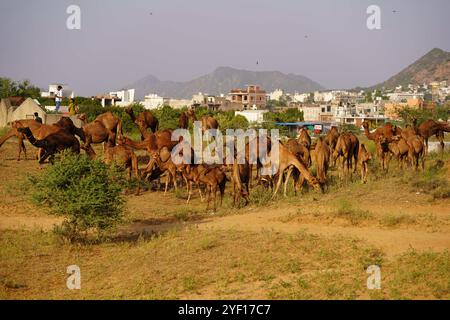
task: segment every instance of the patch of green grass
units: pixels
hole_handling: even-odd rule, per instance
[[[393,227],[402,224],[413,224],[417,222],[415,218],[413,216],[405,214],[398,214],[400,215],[393,214],[390,214],[383,216],[379,221],[380,224],[387,227]]]
[[[450,255],[449,251],[441,252],[420,252],[412,250],[404,254],[383,272],[386,276],[386,281],[381,285],[388,288],[384,292],[388,292],[390,297],[396,299],[412,299],[425,297],[437,299],[450,299]]]
[[[365,220],[368,220],[372,218],[372,214],[368,211],[362,210],[358,208],[355,208],[347,199],[343,198],[342,198],[338,201],[337,208],[335,215],[340,218],[343,218],[351,222],[351,224],[356,225]]]
[[[256,186],[250,193],[250,199],[251,203],[256,205],[257,206],[264,206],[271,202],[272,198],[272,193],[269,188],[268,190],[262,186]]]

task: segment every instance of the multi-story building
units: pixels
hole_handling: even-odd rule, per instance
[[[241,104],[242,109],[254,109],[252,110],[262,109],[266,108],[267,101],[266,92],[256,85],[250,85],[245,89],[232,89],[229,95],[230,98],[233,103]]]
[[[115,104],[122,106],[126,106],[134,102],[135,93],[135,89],[125,89],[127,90],[122,90],[114,92],[110,92],[109,95],[117,98],[121,100]]]

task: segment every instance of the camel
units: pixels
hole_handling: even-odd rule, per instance
[[[348,173],[353,166],[353,159],[355,163],[353,172],[355,173],[357,170],[359,144],[358,138],[352,133],[344,133],[339,136],[335,149],[333,153],[333,160],[336,161],[339,157],[343,157],[342,164],[342,171],[345,175],[345,167]]]
[[[44,152],[38,163],[42,164],[48,157],[51,164],[53,164],[54,160],[54,154],[63,150],[68,149],[75,153],[80,153],[80,145],[78,140],[75,136],[64,130],[59,131],[51,134],[44,138],[45,139],[38,140],[34,137],[32,132],[29,127],[22,127],[17,129],[21,133],[23,133],[30,143],[34,146],[38,148],[42,148]]]
[[[131,118],[133,122],[137,125],[140,130],[142,129],[146,131],[149,127],[154,134],[157,131],[159,126],[159,122],[157,118],[149,111],[144,111],[142,112],[136,117],[132,108],[133,107],[128,107],[125,111]],[[145,140],[145,136],[141,134],[141,140]]]
[[[331,164],[333,161],[333,167],[334,165],[333,159],[332,154],[332,152],[331,151],[335,149],[336,144],[340,134],[339,133],[337,127],[333,126],[332,126],[330,130],[327,134],[324,140],[325,144],[326,142],[330,149],[331,150],[329,154],[330,156],[329,163]]]
[[[301,128],[300,133],[298,140],[298,142],[302,144],[309,150],[311,149],[311,138],[308,133],[308,130],[305,128]]]
[[[197,120],[195,113],[193,109],[189,109],[186,111],[181,113],[179,120],[179,128],[186,129],[188,129],[189,125],[189,120],[190,118],[193,122]]]
[[[83,148],[91,158],[95,158],[95,153],[91,146],[92,143],[96,144],[100,143],[104,143],[109,145],[110,147],[115,146],[116,142],[116,138],[121,136],[122,126],[121,120],[110,112],[108,112],[98,116],[94,121],[87,123],[87,119],[86,114],[82,114],[78,115],[78,119],[80,119],[83,123],[82,127],[81,129],[84,135],[82,150]]]
[[[122,166],[126,169],[128,169],[128,179],[131,180],[133,173],[135,178],[139,180],[140,176],[139,175],[138,160],[136,155],[132,149],[122,145],[117,145],[113,147],[107,145],[105,152],[104,159],[105,164],[110,165],[111,163],[115,163],[118,165]],[[138,187],[135,195],[139,195],[140,191],[140,186],[138,182]]]
[[[360,164],[361,170],[361,181],[363,184],[367,183],[368,167],[368,162],[372,159],[372,155],[366,148],[364,144],[360,144],[358,154],[358,160]]]
[[[327,181],[327,174],[329,166],[330,153],[330,149],[324,138],[319,137],[317,141],[314,153],[315,163],[316,168],[317,172],[317,177],[318,181],[321,185],[325,185]]]
[[[293,139],[289,139],[286,143],[286,146],[290,152],[299,157],[302,158],[303,162],[307,165],[308,169],[311,165],[311,156],[310,149],[305,144],[298,140]]]
[[[322,187],[315,177],[311,174],[302,160],[297,158],[294,154],[289,151],[287,147],[280,143],[279,148],[278,175],[279,175],[275,190],[273,194],[272,198],[274,198],[278,192],[282,182],[283,176],[286,170],[288,170],[288,174],[286,179],[284,189],[284,194],[286,197],[287,184],[290,177],[291,167],[295,167],[300,173],[303,179],[307,179],[306,180],[309,184],[316,189],[322,189]]]
[[[366,120],[362,124],[366,137],[370,140],[374,141],[377,146],[377,157],[380,162],[381,166],[383,170],[387,170],[388,166],[389,158],[388,151],[384,144],[379,142],[385,137],[386,143],[390,143],[393,139],[393,137],[399,134],[403,134],[400,128],[396,127],[389,123],[382,127],[378,128],[373,132],[369,132],[369,124]]]
[[[166,194],[168,190],[169,183],[172,182],[174,186],[175,190],[177,190],[177,183],[176,179],[177,167],[171,159],[170,155],[170,151],[165,147],[158,152],[154,152],[151,159],[149,165],[144,169],[142,176],[147,179],[150,176],[154,176],[153,172],[158,169],[160,175],[166,172],[168,173],[168,178],[165,184],[165,190],[164,194]]]
[[[62,117],[59,121],[51,125],[46,125],[36,121],[28,119],[24,120],[18,120],[11,122],[11,128],[0,140],[0,146],[9,139],[15,136],[18,140],[18,156],[17,160],[20,161],[21,154],[23,150],[25,156],[25,160],[27,159],[26,150],[25,146],[23,142],[25,138],[24,134],[20,133],[17,129],[26,127],[30,128],[31,131],[36,139],[39,140],[43,139],[51,134],[55,133],[59,131],[64,130],[74,135],[78,135],[80,139],[84,139],[84,135],[81,129],[76,127],[71,119],[67,117]],[[38,149],[38,160],[41,156],[41,152]]]
[[[251,167],[247,161],[243,164],[238,164],[237,160],[235,159],[231,169],[231,176],[233,184],[233,204],[235,207],[239,207],[241,197],[243,197],[245,201],[245,205],[248,205],[249,201],[249,187],[251,175]]]
[[[210,129],[219,129],[219,125],[218,121],[211,116],[206,115],[201,118],[202,126],[202,130],[203,134],[206,131]],[[180,117],[179,124],[180,128],[182,128],[187,129],[188,125],[188,119],[192,119],[193,122],[198,120],[193,109],[189,109],[189,110],[183,113]]]
[[[424,139],[425,143],[425,153],[428,154],[428,141],[431,136],[435,135],[439,141],[441,146],[441,150],[443,153],[445,145],[443,141],[444,139],[444,132],[450,132],[450,125],[446,123],[442,122],[437,122],[431,119],[422,123],[417,129],[418,134]]]
[[[425,160],[425,145],[421,136],[416,135],[410,137],[406,139],[400,136],[396,136],[392,142],[388,146],[391,153],[397,158],[398,162],[399,168],[403,168],[403,163],[407,158],[411,164],[414,165],[416,170],[417,170],[419,166],[419,161],[422,168],[424,170]]]
[[[400,135],[402,130],[398,127],[391,124],[392,123],[387,123],[383,126],[378,128],[373,132],[369,132],[369,122],[365,121],[363,121],[362,125],[364,129],[365,134],[368,139],[374,141],[378,141],[379,136],[382,135],[388,140],[388,142],[392,141],[392,138],[397,135]]]
[[[409,147],[408,158],[409,156],[410,161],[417,171],[419,167],[419,161],[420,163],[423,171],[425,167],[425,144],[423,141],[422,137],[421,137],[417,135],[409,138],[407,140]]]
[[[202,164],[185,164],[180,167],[179,170],[182,174],[184,181],[185,179],[187,191],[188,194],[187,203],[189,203],[192,193],[192,187],[193,183],[199,184],[198,178],[201,172],[202,173],[205,169],[206,171],[206,166]],[[203,197],[200,186],[198,187],[201,200],[203,203]]]
[[[213,200],[214,206],[214,212],[216,212],[217,207],[217,203],[216,199],[218,190],[220,193],[220,207],[222,204],[227,178],[225,174],[219,166],[207,166],[206,169],[199,173],[198,178],[197,176],[197,181],[205,184],[207,192],[207,205],[206,210],[208,210],[210,206],[210,201]]]
[[[380,137],[379,142],[380,147],[386,148],[386,145],[388,150],[392,155],[396,157],[398,163],[398,167],[401,169],[403,168],[403,164],[408,157],[409,150],[410,148],[406,140],[400,136],[396,136],[389,144],[383,137]]]

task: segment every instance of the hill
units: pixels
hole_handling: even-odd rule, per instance
[[[388,88],[394,88],[400,85],[405,86],[412,84],[418,85],[435,81],[450,81],[450,53],[438,48],[435,48],[397,74],[393,76],[384,82],[376,85],[372,88],[379,88],[383,87]]]

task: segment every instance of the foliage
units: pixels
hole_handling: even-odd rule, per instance
[[[423,122],[429,119],[447,121],[450,116],[450,105],[437,105],[433,110],[427,109],[403,108],[396,111],[399,117],[406,123],[411,123],[415,118],[417,121],[418,126]]]
[[[20,82],[14,81],[8,78],[0,78],[0,98],[5,98],[13,96],[19,96],[25,98],[31,98],[36,99],[40,97],[40,89],[30,84],[30,80],[24,80]]]
[[[69,233],[69,239],[72,240],[79,236],[81,232],[86,232],[92,229],[100,232],[108,229],[120,221],[123,209],[123,200],[120,194],[126,184],[125,174],[115,166],[109,167],[98,160],[93,161],[84,155],[76,155],[69,153],[62,153],[60,159],[52,166],[46,167],[41,174],[30,178],[33,186],[32,197],[34,201],[41,205],[48,205],[51,213],[65,217],[64,231]]]

